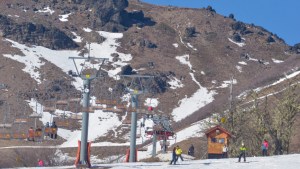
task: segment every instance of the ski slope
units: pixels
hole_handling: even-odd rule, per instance
[[[143,162],[132,163],[128,163],[106,164],[92,164],[92,168],[100,168],[123,169],[133,169],[131,168],[138,169],[175,169],[179,168],[190,169],[299,169],[300,163],[300,154],[295,154],[291,155],[287,155],[267,157],[247,157],[247,163],[242,162],[240,163],[237,162],[237,158],[221,159],[192,160],[180,161],[179,160],[178,165],[169,165],[169,162],[141,163]],[[64,168],[74,168],[74,166],[65,166],[61,167],[39,167],[40,169],[45,168],[45,169]],[[171,156],[171,152],[167,155]],[[37,167],[32,167],[35,168]]]

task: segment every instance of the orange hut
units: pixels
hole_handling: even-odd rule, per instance
[[[233,137],[232,136],[227,130],[219,126],[214,126],[216,127],[211,128],[204,133],[206,134],[208,141],[208,157],[209,159],[216,158],[221,158],[222,156],[223,147],[226,143],[227,147],[229,143],[229,138]]]

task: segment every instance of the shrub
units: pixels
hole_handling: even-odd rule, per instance
[[[269,37],[265,40],[269,43],[275,42],[274,38],[271,36],[267,36]]]
[[[214,10],[211,6],[207,6],[206,10],[210,11],[215,13],[216,12],[215,9]]]
[[[185,36],[188,37],[193,37],[196,32],[196,31],[195,27],[189,27],[185,29]]]
[[[242,40],[240,35],[238,34],[234,34],[233,36],[233,40],[236,42],[241,42]]]
[[[234,19],[234,14],[230,13],[232,14],[229,14],[229,18]]]
[[[239,21],[234,23],[231,25],[231,26],[233,30],[238,31],[238,30],[242,32],[246,30],[247,29],[244,23],[243,23]]]

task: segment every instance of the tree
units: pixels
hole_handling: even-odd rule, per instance
[[[294,125],[296,119],[296,115],[300,113],[300,98],[296,91],[300,89],[299,88],[298,85],[289,85],[286,90],[283,94],[283,98],[279,101],[272,112],[273,113],[269,112],[265,113],[266,117],[264,119],[268,132],[274,141],[275,147],[274,155],[275,154],[277,155],[285,153],[289,154],[289,147],[292,134],[292,129]]]

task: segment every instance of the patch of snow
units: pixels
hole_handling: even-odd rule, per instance
[[[231,81],[229,80],[227,81],[223,81],[223,83],[221,84],[222,85],[216,88],[227,88],[231,83]],[[233,79],[232,82],[232,84],[237,84],[237,80],[235,79]]]
[[[197,49],[189,43],[186,44],[192,49],[196,51],[197,51]]]
[[[75,72],[75,67],[72,62],[69,58],[69,56],[79,56],[79,51],[63,50],[58,51],[49,49],[44,47],[38,46],[27,47],[27,46],[18,43],[8,39],[5,39],[10,42],[11,42],[13,47],[17,48],[26,56],[16,55],[4,54],[3,56],[17,61],[25,64],[25,68],[22,70],[28,74],[39,83],[41,83],[40,74],[39,70],[43,64],[46,64],[40,59],[43,58],[54,64],[62,69],[62,70],[67,73],[70,69],[71,70]],[[76,82],[74,83],[75,87],[83,86],[82,85],[82,80],[79,78],[75,78]]]
[[[132,58],[131,54],[126,54],[118,52],[117,51],[117,47],[121,46],[120,45],[120,43],[116,41],[124,36],[123,35],[122,33],[113,33],[101,31],[98,32],[102,37],[106,38],[104,42],[100,44],[94,43],[92,43],[95,50],[91,51],[92,56],[100,56],[108,58],[111,63],[113,59],[114,58],[110,55],[113,53],[115,53],[119,54],[119,59],[117,62],[113,62],[112,64],[115,69],[112,69],[108,71],[110,77],[114,77],[120,72],[122,67],[128,64],[129,63],[125,63],[128,62],[132,60]]]
[[[84,28],[82,29],[86,32],[91,32],[93,31],[89,28]]]
[[[170,86],[171,89],[175,89],[184,87],[183,83],[181,81],[175,77],[174,77],[169,81],[167,82]]]
[[[67,22],[68,21],[68,17],[73,13],[68,13],[70,14],[59,15],[59,20],[63,22]]]
[[[174,109],[173,109],[172,113],[174,121],[178,122],[179,121],[194,113],[196,111],[203,107],[214,100],[213,96],[216,94],[214,91],[209,91],[205,88],[200,88],[189,98],[186,97],[179,101],[180,103],[180,105]]]
[[[204,71],[201,71],[202,76],[203,75],[206,75]]]
[[[272,58],[272,61],[275,63],[281,63],[285,61],[279,60]]]
[[[206,88],[202,87],[201,85],[196,79],[193,72],[192,66],[189,60],[189,55],[184,55],[182,56],[176,56],[176,59],[180,61],[181,64],[187,65],[192,72],[190,74],[192,79],[199,87],[199,89],[189,98],[186,97],[179,101],[180,105],[174,109],[173,109],[172,113],[174,121],[179,121],[194,113],[196,111],[214,100],[213,96],[216,94],[215,91],[210,91]]]
[[[239,61],[241,62],[238,62],[238,64],[245,65],[247,65],[247,63],[243,61]]]
[[[176,49],[177,48],[179,47],[178,43],[173,43],[173,45]]]
[[[205,169],[268,169],[266,168],[275,169],[281,169],[285,168],[290,169],[298,169],[300,165],[300,161],[298,159],[300,158],[300,154],[281,155],[277,156],[259,157],[246,157],[248,163],[238,163],[236,158],[214,159],[191,160],[191,157],[183,154],[185,161],[178,161],[177,164],[179,165],[169,165],[170,158],[172,157],[172,152],[168,152],[167,154],[163,155],[168,162],[144,162],[126,163],[122,162],[118,163],[111,163],[103,164],[102,162],[96,163],[92,163],[92,168],[99,168],[122,169],[133,169],[131,168],[140,169],[176,169],[180,168],[189,169],[200,169],[198,168]],[[55,167],[48,166],[45,168],[50,169],[66,169],[70,169],[76,167],[73,165],[69,166],[53,166]],[[37,167],[19,167],[19,169],[32,169]],[[138,152],[138,158],[140,153]]]
[[[47,8],[43,8],[43,10],[39,10],[35,13],[49,13],[51,16],[55,11],[50,9],[50,7],[45,7]]]
[[[75,37],[76,35],[76,38],[72,40],[78,43],[81,43],[82,42],[82,38],[75,33],[76,32],[71,32]]]
[[[242,67],[238,65],[236,65],[237,70],[240,72],[242,72]]]
[[[2,56],[4,56],[17,61],[25,64],[25,68],[23,70],[31,75],[31,77],[41,84],[40,74],[39,70],[41,66],[45,64],[40,58],[43,58],[48,61],[54,64],[61,69],[66,73],[70,70],[76,72],[75,66],[71,59],[69,59],[70,56],[75,57],[79,57],[80,52],[73,50],[53,50],[40,46],[33,46],[29,47],[25,45],[6,39],[7,41],[11,42],[13,47],[18,48],[25,56],[5,54]],[[117,52],[117,48],[120,44],[116,41],[124,36],[122,33],[112,33],[100,31],[98,33],[107,39],[101,44],[93,43],[90,44],[90,56],[95,57],[108,58],[111,63],[113,59],[111,55],[113,53],[119,53],[119,60],[112,63],[113,68],[111,70],[107,70],[109,75],[113,77],[120,72],[122,67],[129,63],[125,63],[131,60],[132,56],[129,54],[125,54]],[[81,89],[83,79],[76,77],[73,84],[77,89]],[[84,62],[83,60],[78,60],[78,58],[75,62],[77,67],[81,68],[80,64]],[[97,69],[98,69],[100,65],[91,65]],[[88,44],[86,44],[86,48],[88,48]],[[87,57],[87,54],[84,55]]]
[[[185,55],[181,56],[176,56],[176,59],[180,61],[181,64],[185,64],[189,66],[190,70],[192,70],[192,66],[189,60],[189,55]]]
[[[147,98],[144,103],[145,106],[157,107],[159,103],[158,98]]]
[[[240,47],[242,47],[246,45],[244,42],[239,42],[241,43],[233,41],[232,39],[228,38],[229,41],[239,46]]]

